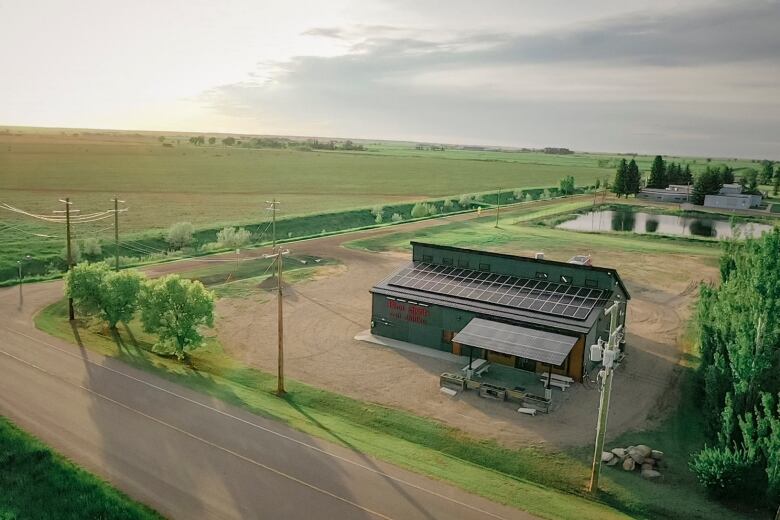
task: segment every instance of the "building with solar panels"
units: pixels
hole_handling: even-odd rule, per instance
[[[534,372],[551,372],[581,381],[588,362],[589,346],[608,337],[609,320],[602,311],[614,301],[628,302],[630,296],[617,272],[613,269],[416,242],[412,242],[412,261],[372,288],[372,334],[471,357]],[[626,305],[622,305],[618,325],[625,325]]]

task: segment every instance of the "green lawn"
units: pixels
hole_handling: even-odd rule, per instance
[[[136,519],[161,519],[157,513],[145,506],[135,502],[103,481],[68,461],[34,438],[19,429],[8,420],[0,416],[0,520],[45,519],[109,519],[113,520]]]

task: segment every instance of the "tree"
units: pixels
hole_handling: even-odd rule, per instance
[[[778,168],[775,172],[773,180],[773,195],[777,196],[780,192],[780,168]]]
[[[628,193],[627,189],[628,175],[628,164],[625,158],[623,158],[620,163],[616,171],[616,172],[612,188],[612,191],[619,197]]]
[[[689,164],[686,164],[683,173],[681,180],[681,184],[683,184],[688,185],[693,183],[693,177],[690,166]]]
[[[660,189],[668,187],[668,181],[666,175],[666,166],[662,156],[658,155],[655,158],[652,164],[648,183],[648,187],[653,188],[658,188]]]
[[[236,249],[248,243],[251,237],[251,232],[243,228],[226,227],[217,233],[217,242],[220,247],[231,248]]]
[[[760,176],[760,183],[766,185],[771,183],[773,179],[774,175],[774,167],[772,161],[764,160],[766,161],[762,161],[762,168]]]
[[[575,191],[575,180],[573,176],[569,175],[562,178],[559,182],[559,193],[564,196],[573,194]]]
[[[142,292],[141,317],[145,332],[158,334],[158,341],[153,348],[155,352],[174,354],[180,360],[184,359],[188,353],[202,345],[203,338],[199,331],[202,326],[213,327],[213,318],[214,300],[213,293],[205,289],[201,282],[183,279],[176,275],[169,275],[146,284]]]
[[[723,165],[720,170],[723,184],[733,184],[735,180],[734,169],[726,165]]]
[[[159,136],[158,139],[159,142],[161,143],[165,142],[166,139],[165,136]]]
[[[222,143],[226,146],[232,146],[236,143],[236,139],[232,137],[227,137],[223,139],[222,138]]]
[[[393,215],[391,217],[391,221],[394,222],[399,222],[403,221],[403,217],[398,213],[393,213]]]
[[[641,189],[641,174],[638,166],[634,158],[632,158],[628,165],[627,175],[626,182],[626,194],[632,194],[636,196]]]
[[[102,255],[102,248],[100,240],[96,237],[88,237],[82,241],[81,247],[81,251],[84,256],[94,259]]]
[[[780,411],[777,401],[780,390],[780,382],[776,376],[780,368],[780,254],[780,229],[774,229],[759,238],[726,242],[720,264],[721,284],[702,286],[696,314],[701,361],[698,371],[701,399],[700,408],[705,419],[708,446],[692,458],[691,466],[703,484],[716,494],[723,495],[731,491],[748,498],[763,494],[770,506],[777,508],[780,500]]]
[[[193,235],[194,229],[192,224],[188,222],[180,222],[172,225],[169,229],[165,240],[173,247],[176,249],[180,249],[191,244],[193,240]]]
[[[708,166],[703,173],[702,171],[696,178],[693,185],[691,196],[691,203],[698,205],[703,205],[706,195],[718,193],[723,185],[720,171],[717,169],[712,169]]]
[[[413,207],[411,211],[411,218],[421,218],[429,215],[429,210],[427,205],[423,203],[416,203]]]
[[[751,168],[747,168],[744,172],[740,180],[740,184],[742,184],[744,191],[748,193],[758,193],[758,181],[759,183],[758,173],[755,169]]]
[[[117,272],[113,271],[106,263],[102,262],[92,264],[84,262],[76,265],[65,277],[65,293],[74,300],[74,304],[84,313],[90,315],[96,315],[108,324],[110,329],[115,330],[117,323],[130,321],[137,308],[139,294],[141,290],[143,279],[139,273],[133,270],[128,270]]]
[[[208,139],[208,143],[211,145],[214,145],[216,143],[216,139],[215,137],[211,137]]]
[[[601,182],[599,178],[597,178],[594,185],[594,190],[598,190],[600,187]]]

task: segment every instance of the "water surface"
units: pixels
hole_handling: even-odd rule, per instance
[[[727,218],[656,214],[627,210],[608,210],[588,212],[558,225],[557,228],[577,231],[594,232],[626,231],[644,234],[651,234],[704,237],[720,239],[730,238],[737,234],[743,237],[757,237],[773,228],[769,225],[749,222],[741,222],[733,224]]]

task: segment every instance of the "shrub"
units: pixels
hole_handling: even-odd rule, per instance
[[[467,209],[471,207],[471,205],[474,201],[473,195],[467,194],[465,194],[460,196],[458,203],[462,208]]]
[[[217,233],[217,244],[222,247],[236,249],[246,244],[250,241],[251,235],[250,231],[243,228],[226,227]]]
[[[411,218],[421,218],[429,215],[429,211],[428,204],[420,203],[416,203],[413,207],[411,211]]]
[[[403,217],[398,213],[394,213],[391,217],[391,221],[394,222],[399,222],[403,221]]]
[[[525,194],[525,198],[523,199],[527,202],[530,202],[534,200],[533,194],[529,192]]]
[[[723,448],[714,448],[706,447],[693,456],[690,465],[691,469],[696,475],[699,481],[712,495],[722,498],[744,496],[751,486],[751,481],[755,471],[754,465],[745,450],[727,447]]]
[[[516,200],[522,200],[524,199],[526,195],[524,191],[520,189],[516,189],[515,191],[514,189],[513,195]]]
[[[82,258],[81,248],[78,241],[71,240],[71,250],[72,262],[76,264],[80,262]],[[61,251],[61,258],[65,261],[66,267],[68,258],[67,253],[67,246]]]
[[[175,249],[180,249],[191,244],[193,240],[193,235],[194,229],[192,224],[188,222],[179,222],[172,225],[169,229],[165,240]]]
[[[383,217],[381,213],[375,216],[375,223],[377,224],[381,224],[383,221]]]
[[[90,237],[83,240],[80,246],[82,254],[87,257],[92,258],[96,258],[102,256],[102,248],[100,240],[96,237]]]
[[[376,217],[383,217],[384,211],[384,207],[382,206],[377,206],[371,209],[371,213]],[[377,223],[381,223],[381,221]]]
[[[450,199],[446,199],[443,204],[443,207],[444,211],[451,211],[454,205],[453,201]]]

